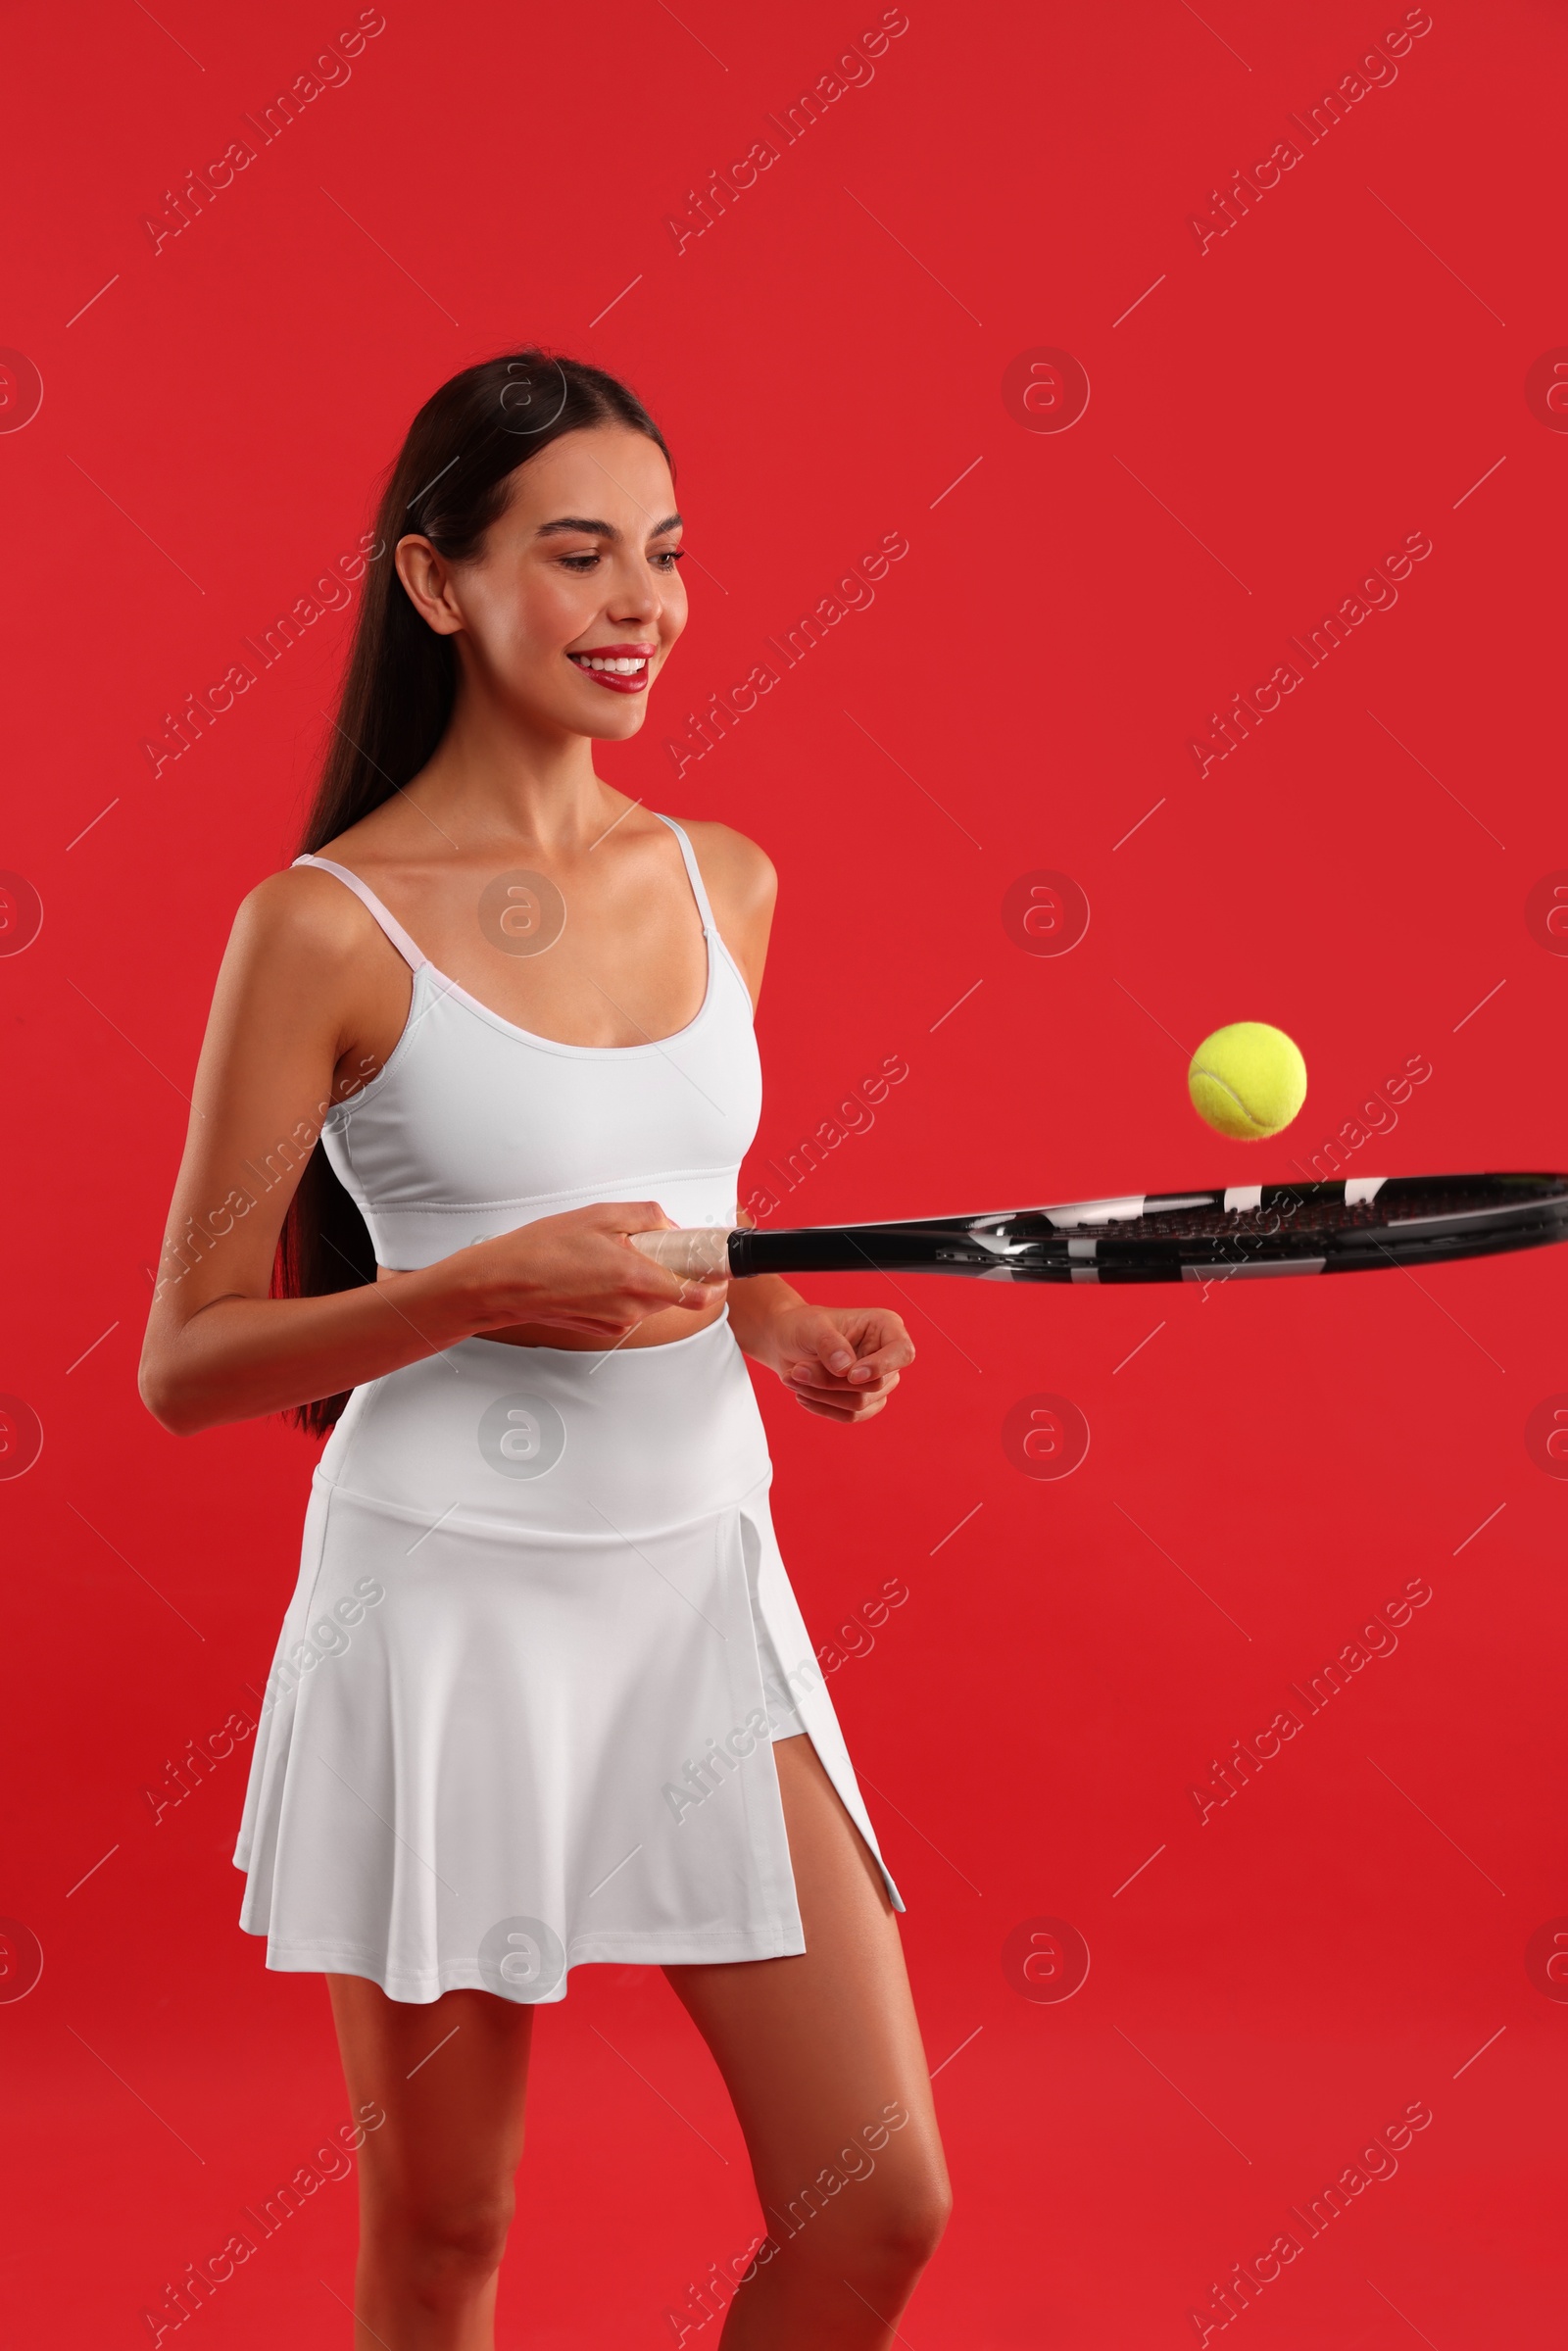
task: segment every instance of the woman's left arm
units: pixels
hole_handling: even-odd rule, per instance
[[[774,1372],[806,1410],[855,1425],[880,1413],[914,1350],[901,1316],[883,1308],[826,1308],[808,1303],[781,1276],[756,1276],[729,1284],[729,1324],[745,1353]],[[747,980],[755,1011],[759,1000],[777,890],[776,870],[759,846],[723,824],[686,820],[721,934]]]

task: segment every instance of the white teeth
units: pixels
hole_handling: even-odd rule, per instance
[[[572,657],[578,665],[594,670],[608,671],[614,674],[638,674],[647,667],[647,657],[617,657],[613,658],[582,657]]]

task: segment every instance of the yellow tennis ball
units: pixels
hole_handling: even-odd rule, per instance
[[[1304,1102],[1308,1080],[1303,1057],[1291,1037],[1266,1023],[1244,1021],[1223,1026],[1205,1039],[1193,1055],[1187,1078],[1194,1107],[1208,1126],[1229,1138],[1258,1140],[1278,1134],[1294,1120]]]

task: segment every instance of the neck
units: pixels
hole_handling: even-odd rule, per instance
[[[626,800],[595,774],[592,738],[551,725],[504,701],[466,674],[462,678],[453,715],[438,750],[406,797],[466,852],[495,841],[548,855],[583,849],[612,823]]]

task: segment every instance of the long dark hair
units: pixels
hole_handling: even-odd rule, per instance
[[[471,560],[507,504],[509,480],[520,465],[571,430],[609,424],[630,427],[654,441],[675,471],[666,443],[645,407],[625,384],[595,367],[532,347],[472,366],[446,381],[417,412],[382,493],[340,701],[299,850],[313,854],[355,824],[416,777],[433,756],[453,715],[459,673],[455,643],[427,627],[396,573],[393,554],[400,537],[419,532],[449,561]],[[277,1297],[321,1296],[374,1281],[375,1263],[368,1231],[317,1143],[281,1227],[271,1288]],[[346,1393],[295,1407],[287,1417],[312,1434],[329,1431],[348,1401]]]

